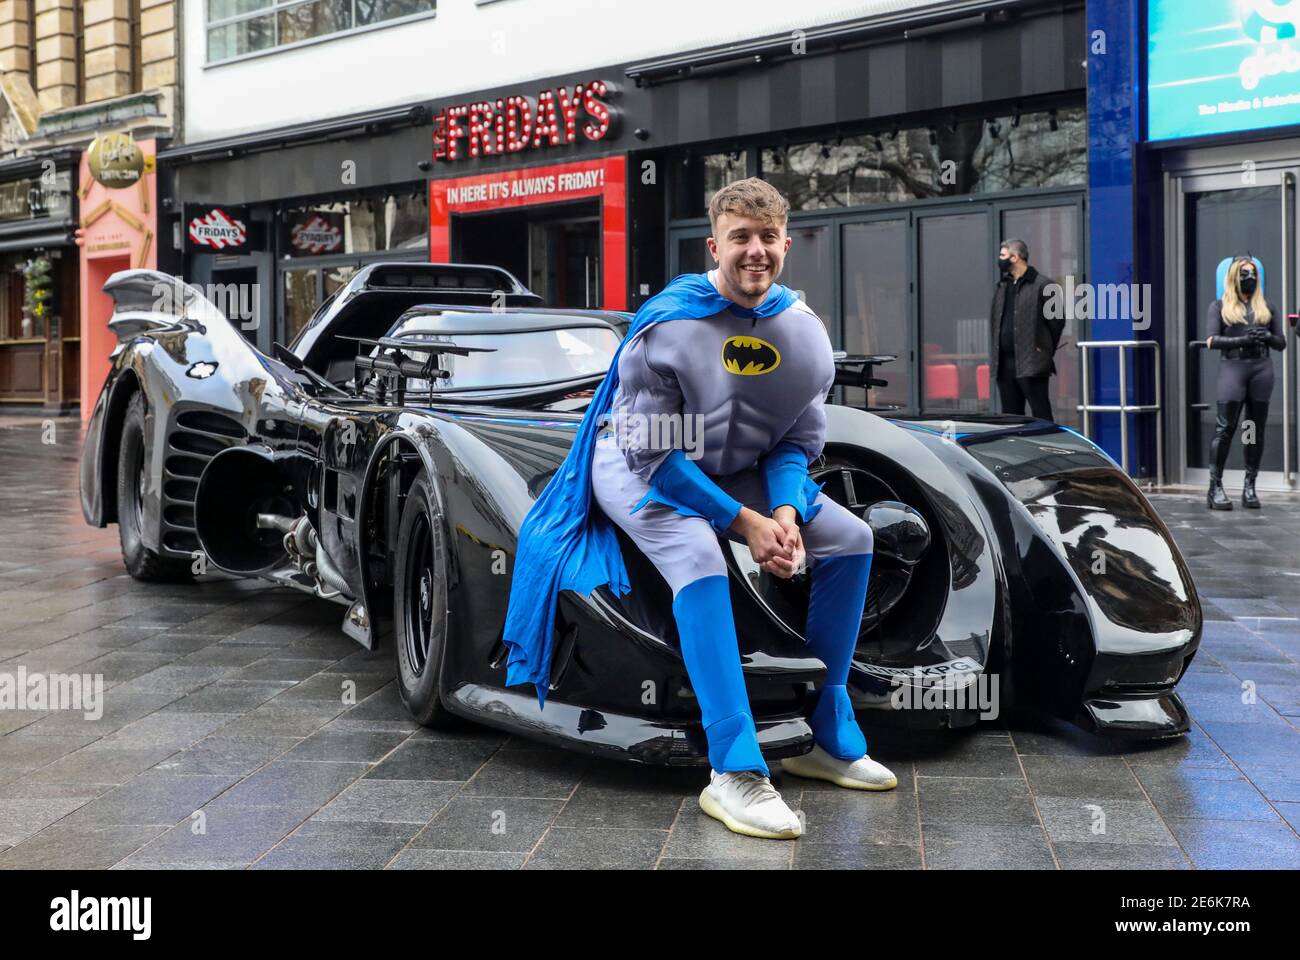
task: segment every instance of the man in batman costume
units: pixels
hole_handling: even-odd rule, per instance
[[[784,771],[854,789],[887,790],[897,786],[894,774],[870,758],[845,687],[865,601],[873,551],[872,531],[864,521],[820,492],[807,467],[823,450],[826,422],[823,402],[835,378],[831,345],[821,321],[792,291],[776,283],[791,241],[786,232],[788,204],[767,182],[752,178],[722,188],[709,203],[715,271],[678,277],[639,310],[578,430],[572,450],[534,505],[522,526],[504,637],[509,649],[507,684],[532,682],[543,699],[548,685],[554,616],[560,589],[588,593],[604,583],[618,596],[630,589],[612,523],[621,527],[669,583],[687,673],[701,708],[712,772],[700,799],[702,809],[737,833],[775,839],[799,837],[802,825],[769,781],[744,685],[719,533],[747,543],[755,561],[774,576],[791,577],[810,560],[812,587],[805,635],[812,653],[827,665],[826,682],[813,693],[810,720],[816,744],[808,755],[783,761]],[[682,424],[679,430],[644,429],[655,422]]]

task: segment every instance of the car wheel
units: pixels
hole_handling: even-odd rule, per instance
[[[146,440],[146,410],[144,394],[136,392],[128,404],[120,437],[117,476],[117,516],[122,556],[125,568],[132,577],[142,581],[165,582],[183,581],[192,578],[191,560],[165,557],[150,549],[143,542],[144,517],[149,465]]]
[[[400,520],[397,538],[393,604],[394,646],[398,687],[401,698],[415,720],[425,726],[436,727],[449,725],[453,719],[442,703],[439,690],[449,623],[445,545],[440,509],[427,474],[421,471],[409,490]]]

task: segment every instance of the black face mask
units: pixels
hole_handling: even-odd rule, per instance
[[[1258,279],[1254,276],[1243,276],[1239,278],[1239,288],[1243,297],[1248,298],[1253,297],[1258,285]]]
[[[1001,276],[1004,278],[1010,275],[1012,267],[1011,262],[1009,258],[1003,259],[999,257],[998,264]]]

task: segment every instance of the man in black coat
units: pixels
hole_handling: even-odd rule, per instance
[[[1032,417],[1054,421],[1048,390],[1049,377],[1056,372],[1053,358],[1065,324],[1064,311],[1049,311],[1051,279],[1041,274],[1030,264],[1027,244],[1022,240],[1007,240],[1000,245],[998,261],[1001,277],[994,296],[991,311],[991,367],[995,372],[1003,412],[1023,416],[1027,400]]]

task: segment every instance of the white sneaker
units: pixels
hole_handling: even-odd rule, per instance
[[[857,760],[849,761],[837,759],[815,744],[813,750],[808,754],[783,760],[782,767],[784,771],[800,777],[824,780],[845,788],[881,791],[893,789],[897,786],[897,779],[889,769],[865,755]]]
[[[733,832],[748,836],[769,839],[794,839],[802,834],[801,822],[785,803],[767,776],[755,771],[720,773],[711,770],[711,782],[701,793],[699,800],[702,811],[720,821]]]

